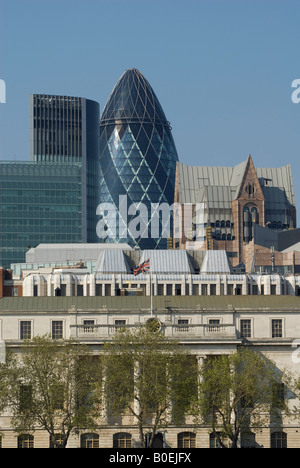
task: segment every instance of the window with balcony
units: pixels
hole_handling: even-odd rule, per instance
[[[188,332],[189,330],[189,320],[187,319],[178,319],[177,324],[176,331],[179,332]]]

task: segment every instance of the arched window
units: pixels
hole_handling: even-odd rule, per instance
[[[243,214],[243,239],[246,244],[247,244],[253,239],[254,233],[254,224],[258,224],[259,222],[259,214],[257,209],[256,206],[251,205],[247,205],[244,207]]]
[[[255,190],[255,186],[254,183],[250,184],[249,182],[245,188],[245,192],[250,196],[254,194]]]
[[[18,448],[21,449],[19,448],[23,449],[34,448],[34,438],[32,435],[28,434],[23,434],[18,437]]]
[[[196,448],[196,434],[192,432],[181,432],[183,433],[179,433],[177,437],[178,444],[178,448]]]
[[[97,434],[82,434],[81,437],[81,448],[93,449],[94,448],[99,448],[99,435]]]
[[[251,213],[252,223],[256,223],[257,224],[259,223],[259,219],[258,212],[256,207],[252,207],[251,209]]]
[[[271,449],[280,449],[287,448],[287,434],[284,432],[275,432],[271,434]]]
[[[126,448],[131,448],[132,444],[132,438],[131,434],[122,432],[123,433],[117,433],[113,435],[113,448],[119,448],[117,449]]]

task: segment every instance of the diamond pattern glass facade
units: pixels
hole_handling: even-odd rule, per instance
[[[160,228],[158,237],[151,239],[151,204],[174,203],[174,196],[176,165],[178,158],[169,123],[166,118],[161,106],[149,83],[139,71],[134,68],[125,72],[116,85],[105,107],[101,118],[100,131],[100,166],[102,178],[100,188],[100,196],[101,202],[112,203],[117,211],[117,224],[116,237],[108,237],[105,242],[125,242],[132,246],[138,245],[141,249],[152,248],[166,248],[167,242],[163,236]],[[141,235],[137,237],[132,232],[130,228],[132,222],[136,219],[140,212],[135,210],[130,211],[130,205],[135,204],[136,210],[141,202],[147,208],[148,220],[144,225],[140,224],[137,228]],[[119,203],[121,195],[127,195],[127,208],[121,210]],[[123,231],[122,227],[127,227],[127,231]]]

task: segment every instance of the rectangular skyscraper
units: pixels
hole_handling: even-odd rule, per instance
[[[34,162],[67,163],[80,163],[82,167],[82,242],[97,242],[96,229],[96,209],[99,203],[99,189],[100,185],[99,178],[99,141],[100,137],[99,133],[100,111],[98,102],[79,97],[47,95],[35,94],[30,96],[30,160]]]
[[[96,232],[96,209],[99,203],[99,155],[99,133],[100,111],[98,103],[84,98],[74,97],[42,95],[31,95],[30,100],[30,162],[0,162],[0,265],[9,268],[10,264],[24,261],[26,252],[29,246],[36,246],[40,243],[98,243]]]
[[[41,243],[78,243],[82,242],[82,185],[81,180],[82,168],[80,163],[8,162],[0,161],[0,265],[9,268],[11,263],[23,262],[28,248],[36,246]]]

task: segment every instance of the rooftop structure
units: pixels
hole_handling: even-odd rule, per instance
[[[185,212],[187,206],[190,211],[190,227],[178,238],[178,233],[174,230],[175,243],[177,248],[193,248],[203,250],[226,250],[231,258],[233,267],[245,262],[245,248],[254,238],[254,230],[257,225],[276,231],[283,231],[296,228],[296,212],[291,170],[289,165],[279,168],[255,168],[251,155],[247,160],[234,167],[197,167],[187,166],[181,163],[177,163],[175,201],[183,206],[182,213],[183,220],[187,216]]]

